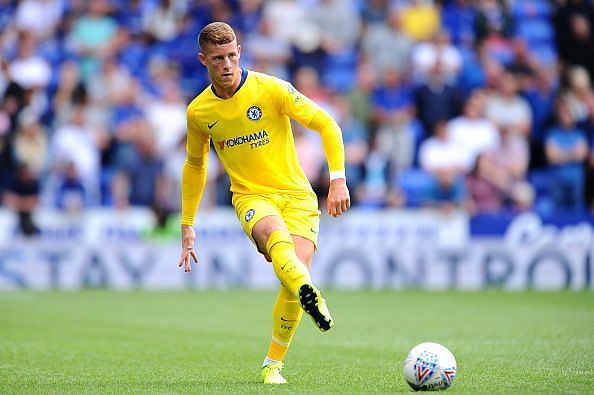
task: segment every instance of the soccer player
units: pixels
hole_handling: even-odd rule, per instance
[[[239,67],[241,48],[231,27],[223,22],[214,22],[203,28],[199,35],[199,60],[207,69],[211,84],[190,103],[187,110],[187,156],[182,173],[182,219],[181,223],[182,251],[179,263],[188,273],[191,269],[191,260],[198,261],[194,247],[196,235],[193,229],[194,217],[205,186],[208,150],[212,138],[217,154],[231,179],[232,203],[245,233],[272,266],[281,284],[273,311],[273,329],[269,350],[263,364],[262,375],[264,383],[273,384],[287,383],[281,374],[282,362],[304,310],[322,332],[333,327],[333,320],[322,296],[312,282],[309,271],[317,241],[320,213],[315,195],[298,162],[289,118],[320,134],[330,173],[330,182],[326,212],[336,218],[350,207],[349,192],[346,185],[343,142],[340,127],[325,111],[286,82],[274,77]]]

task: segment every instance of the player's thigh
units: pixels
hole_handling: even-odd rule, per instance
[[[232,201],[233,205],[244,232],[253,243],[257,246],[259,251],[264,253],[267,239],[262,240],[264,232],[270,232],[280,227],[286,229],[282,220],[282,213],[276,201],[272,198],[265,195],[244,195],[234,194]],[[257,234],[258,242],[254,237],[254,228],[256,228]],[[267,220],[262,222],[263,218]]]
[[[270,261],[266,247],[271,234],[275,231],[280,229],[289,232],[281,216],[279,215],[268,215],[260,219],[253,225],[252,234],[252,239],[255,241],[259,251],[265,255],[266,259]]]
[[[317,241],[319,229],[320,213],[318,209],[317,198],[314,194],[309,195],[290,195],[285,197],[285,204],[283,205],[282,214],[284,221],[291,235],[298,236],[306,240],[296,240],[296,247],[301,246],[304,254],[308,252],[309,248],[313,246],[313,250],[317,249]],[[305,243],[310,240],[311,244]],[[305,254],[303,258],[308,258]]]

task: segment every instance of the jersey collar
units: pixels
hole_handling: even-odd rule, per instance
[[[233,95],[235,95],[244,84],[247,78],[248,74],[248,70],[246,69],[242,69],[242,73],[240,83],[234,92]],[[225,100],[219,96],[214,88],[214,87],[211,83],[211,90],[215,96],[216,96],[219,98]]]

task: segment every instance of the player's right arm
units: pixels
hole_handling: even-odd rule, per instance
[[[196,236],[193,226],[196,212],[198,207],[206,184],[208,151],[210,146],[210,139],[209,135],[202,132],[199,128],[192,110],[188,106],[187,119],[187,156],[183,167],[181,181],[182,200],[181,205],[181,226],[182,252],[178,267],[184,266],[185,273],[191,271],[191,258],[196,264],[198,260],[194,248]]]

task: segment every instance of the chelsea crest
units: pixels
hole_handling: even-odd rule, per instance
[[[249,107],[246,113],[248,119],[255,121],[261,119],[262,115],[262,110],[257,106],[252,106],[250,107]]]

